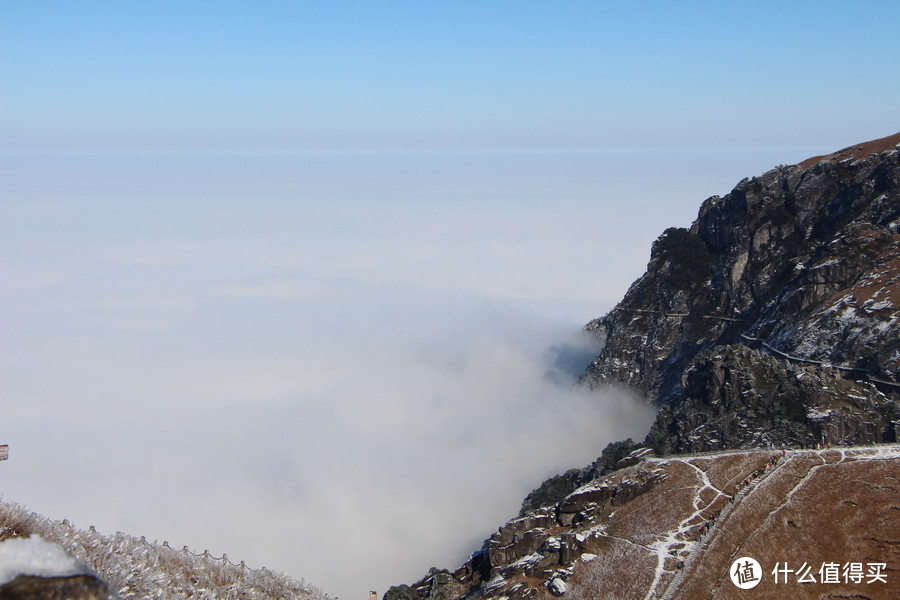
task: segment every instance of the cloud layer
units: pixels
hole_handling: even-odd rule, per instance
[[[625,396],[587,394],[574,388],[570,371],[558,367],[559,348],[584,357],[589,342],[578,331],[500,306],[460,306],[431,299],[430,312],[409,310],[402,321],[394,311],[343,305],[338,312],[363,311],[355,318],[377,323],[391,332],[352,326],[342,330],[336,318],[327,344],[287,324],[285,346],[255,349],[252,332],[232,323],[229,336],[247,339],[247,348],[209,349],[191,365],[187,354],[159,363],[106,363],[106,382],[89,382],[62,395],[41,416],[30,414],[23,429],[8,430],[14,450],[8,499],[34,500],[35,508],[107,530],[121,530],[205,548],[304,577],[345,598],[417,578],[431,566],[453,567],[515,511],[525,494],[552,473],[591,462],[609,440],[644,434],[652,416],[650,409]],[[271,300],[266,315],[286,324],[301,320],[287,300]],[[75,357],[65,379],[78,379],[98,357]],[[405,308],[403,295],[396,295],[397,310]],[[188,328],[181,336],[200,335]]]
[[[573,377],[594,350],[580,332],[581,324],[609,308],[644,266],[650,241],[666,226],[688,222],[699,203],[692,187],[703,183],[684,157],[657,164],[651,187],[642,188],[626,175],[653,169],[646,156],[453,156],[358,157],[19,157],[4,163],[6,210],[0,244],[5,259],[0,280],[0,373],[6,398],[0,440],[11,445],[10,461],[2,465],[5,497],[52,517],[172,542],[289,572],[346,599],[416,579],[431,566],[455,567],[517,509],[524,495],[551,474],[592,461],[609,441],[643,435],[653,415],[647,408],[625,396],[586,394],[572,387]]]

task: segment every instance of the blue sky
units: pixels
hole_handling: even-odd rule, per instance
[[[898,93],[896,31],[900,8],[896,2],[433,2],[36,2],[5,2],[0,8],[0,80],[4,126],[0,146],[10,149],[248,149],[495,148],[560,148],[755,146],[851,143],[894,131]]]
[[[121,530],[286,571],[347,599],[419,578],[432,566],[455,567],[518,508],[523,496],[548,475],[591,462],[610,440],[644,436],[653,413],[626,395],[583,395],[555,365],[558,358],[597,348],[579,333],[584,323],[607,312],[645,269],[651,242],[668,226],[688,226],[705,197],[726,193],[743,177],[898,131],[900,2],[41,2],[0,2],[0,387],[3,391],[0,443],[10,443],[10,460],[0,466],[4,499],[105,532]]]

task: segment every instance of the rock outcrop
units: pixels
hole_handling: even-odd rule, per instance
[[[600,457],[591,464],[583,468],[570,470],[564,473],[550,478],[529,494],[523,502],[520,512],[520,517],[541,507],[550,506],[563,499],[579,487],[588,483],[621,467],[636,463],[636,457],[645,453],[647,448],[635,449],[639,447],[630,438],[626,440],[610,443],[603,451]]]
[[[543,586],[543,591],[552,595],[562,594],[578,560],[589,550],[591,533],[603,531],[613,512],[649,492],[667,478],[665,470],[640,464],[573,490],[553,506],[539,509],[508,522],[486,541],[481,549],[473,554],[465,564],[455,571],[432,569],[426,577],[410,586],[395,586],[385,596],[385,600],[447,600],[466,597],[476,591],[489,597],[506,597],[514,600],[536,597],[538,587]]]
[[[0,542],[0,600],[105,600],[111,596],[107,584],[88,567],[74,558],[60,546],[37,537],[25,538],[16,538]]]
[[[706,199],[690,229],[669,228],[654,244],[647,270],[609,314],[586,325],[604,341],[604,347],[580,379],[585,386],[626,385],[664,408],[648,440],[660,451],[687,451],[703,448],[751,447],[766,443],[805,444],[822,437],[844,442],[891,441],[896,439],[900,369],[900,209],[900,133],[798,165],[779,167],[757,178],[743,180],[729,195]],[[790,406],[770,406],[731,427],[709,422],[709,434],[685,435],[684,428],[701,426],[713,415],[707,408],[730,398],[719,410],[749,416],[740,406],[742,395],[759,409],[764,395],[757,385],[769,386],[769,399],[790,397]],[[699,358],[704,352],[723,356],[716,366]],[[828,427],[814,415],[829,409]],[[814,393],[816,384],[832,394]],[[867,148],[885,151],[867,155]],[[842,403],[847,410],[830,410]]]
[[[106,600],[110,597],[106,584],[96,576],[90,575],[75,575],[64,577],[44,577],[21,575],[11,582],[0,586],[0,600]]]
[[[741,345],[717,346],[700,355],[685,372],[682,381],[683,398],[678,406],[664,405],[646,441],[661,454],[697,452],[733,448],[775,447],[812,447],[816,445],[873,443],[895,438],[895,428],[900,419],[898,403],[881,393],[871,382],[847,380],[832,368],[800,366]]]

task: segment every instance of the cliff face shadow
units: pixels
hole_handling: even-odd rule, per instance
[[[543,378],[546,382],[562,386],[574,385],[600,351],[602,347],[598,340],[594,340],[585,335],[583,339],[573,342],[563,342],[549,346],[544,353],[544,358],[547,365]]]

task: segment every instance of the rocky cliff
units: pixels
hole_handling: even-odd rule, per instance
[[[654,243],[647,271],[610,313],[586,326],[605,341],[603,349],[581,378],[584,385],[593,388],[611,384],[628,386],[663,407],[647,441],[662,452],[759,446],[763,444],[800,445],[821,442],[853,443],[896,440],[900,370],[900,183],[900,133],[795,165],[778,167],[761,176],[741,181],[729,195],[706,199],[690,229],[669,229]]]
[[[693,559],[706,553],[700,539],[721,515],[748,494],[744,490],[779,462],[771,451],[723,458],[715,469],[702,460],[676,459],[661,462],[651,456],[725,449],[807,448],[896,442],[900,416],[900,133],[740,181],[729,195],[706,199],[690,229],[669,228],[654,242],[647,270],[611,312],[585,326],[602,340],[603,349],[580,378],[585,387],[626,386],[660,408],[656,421],[643,444],[628,440],[611,444],[593,464],[551,478],[526,497],[520,515],[499,529],[464,565],[454,572],[434,569],[418,583],[391,588],[385,600],[484,598],[532,599],[564,595],[575,598],[726,597],[730,591],[722,579],[747,536],[739,520],[733,520],[722,553],[694,566]],[[880,462],[847,467],[848,454],[812,450],[793,463],[790,475],[744,509],[755,522],[756,544],[764,550],[770,538],[797,534],[783,529],[807,521],[795,512],[819,510],[816,501],[833,504],[835,519],[855,490],[834,491],[844,477],[855,477],[861,487],[884,476],[884,502],[875,506],[866,494],[867,517],[855,521],[839,546],[848,552],[880,539],[865,555],[896,559],[896,543],[875,534],[887,524],[896,534],[896,485],[900,460],[895,449],[875,454]],[[804,527],[801,546],[782,543],[783,559],[796,558],[810,545],[835,546],[829,527]],[[818,597],[821,592],[851,593],[860,598],[878,598],[886,588],[790,589],[792,597]],[[812,473],[832,463],[846,470],[818,488]],[[704,574],[698,585],[685,580],[683,571]],[[757,597],[783,597],[784,589],[771,588]],[[694,494],[673,514],[680,493]],[[802,486],[805,509],[792,505]],[[757,505],[769,502],[772,511],[760,513]],[[779,510],[795,519],[772,519]]]

